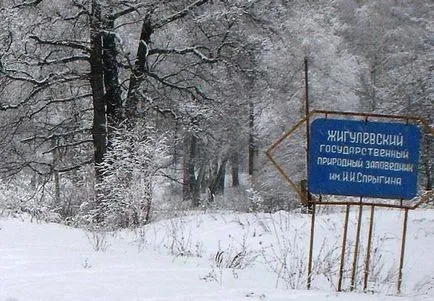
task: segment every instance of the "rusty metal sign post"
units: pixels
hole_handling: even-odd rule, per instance
[[[391,139],[402,146],[403,142],[394,136],[388,136],[380,131],[376,132],[370,128],[371,132],[365,134],[361,131],[354,130],[354,119],[360,119],[369,124],[372,119],[394,121],[392,131],[401,124],[414,124],[409,128],[417,126],[429,135],[434,136],[434,129],[424,120],[416,117],[348,112],[342,112],[319,110],[310,112],[306,111],[306,116],[279,138],[276,142],[272,144],[266,152],[268,158],[290,186],[299,196],[303,204],[312,205],[312,216],[309,246],[307,280],[307,288],[310,289],[312,280],[312,272],[313,250],[316,207],[320,205],[333,206],[346,206],[345,215],[337,290],[342,292],[343,275],[345,259],[345,251],[347,242],[349,214],[352,205],[359,208],[352,268],[350,290],[354,290],[356,286],[356,274],[362,221],[363,207],[371,207],[370,213],[367,246],[364,263],[363,291],[367,291],[370,263],[370,257],[375,211],[376,207],[401,209],[404,215],[403,220],[400,256],[397,284],[397,292],[400,293],[402,284],[408,217],[409,210],[414,210],[434,196],[434,190],[426,191],[422,194],[414,197],[408,193],[409,189],[403,188],[401,192],[405,197],[397,198],[392,190],[381,190],[378,197],[375,191],[370,195],[364,195],[358,189],[374,184],[378,181],[382,182],[390,181],[396,184],[405,185],[414,185],[414,179],[401,183],[402,178],[389,173],[374,175],[365,175],[361,172],[355,173],[345,170],[325,170],[330,173],[326,181],[344,182],[348,180],[350,185],[355,183],[356,191],[339,191],[343,186],[338,184],[338,191],[329,191],[329,187],[325,187],[325,194],[320,190],[324,187],[315,187],[313,192],[316,196],[310,194],[312,188],[303,189],[293,181],[289,175],[273,156],[273,152],[284,140],[288,138],[299,128],[304,125],[310,125],[311,121],[319,116],[326,119],[336,116],[343,118],[344,123],[350,125],[348,132],[353,143],[357,139],[367,139],[367,141],[382,143],[387,142]],[[343,158],[313,158],[309,153],[306,157],[306,165],[311,164],[313,159],[318,161],[320,165],[324,163],[337,167],[344,164],[355,165],[359,168],[363,168],[364,161],[357,161],[355,157]],[[396,163],[369,161],[366,165],[373,168],[386,169],[385,165],[398,169],[418,170],[412,164],[419,164],[419,156],[417,152],[417,161],[412,161],[406,165],[392,165]],[[359,157],[369,152],[382,152],[396,156],[404,154],[400,149],[382,149],[370,150],[362,145],[355,145],[351,151],[358,152]],[[359,202],[343,201],[323,201],[322,194],[335,195],[359,196]],[[344,147],[341,145],[335,146],[326,146],[321,149],[333,154],[337,154],[338,147]],[[385,198],[396,201],[390,203],[383,201],[376,201],[377,198]],[[310,126],[306,126],[308,141],[311,137],[312,133],[308,130]],[[328,134],[337,142],[336,132],[332,132]],[[364,196],[372,196],[375,201],[365,201]],[[403,203],[404,198],[411,199],[411,203]],[[382,127],[388,127],[386,125],[376,122]],[[334,119],[331,124],[335,124],[338,119]],[[310,170],[307,171],[308,182]],[[342,134],[339,139],[344,140]],[[410,154],[405,153],[408,159]],[[413,131],[408,135],[414,135]]]

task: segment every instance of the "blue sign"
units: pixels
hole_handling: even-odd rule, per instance
[[[311,123],[309,150],[308,175],[308,188],[310,192],[320,194],[359,196],[383,198],[395,198],[410,199],[416,196],[417,190],[417,178],[419,157],[420,129],[415,125],[410,125],[402,123],[393,123],[347,120],[329,119],[317,119]]]

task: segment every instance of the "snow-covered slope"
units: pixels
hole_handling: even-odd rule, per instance
[[[400,234],[402,230],[402,214],[398,211],[377,210],[372,255],[372,269],[368,289],[376,294],[360,292],[360,285],[355,292],[336,293],[336,285],[343,215],[339,213],[319,215],[316,226],[314,261],[314,274],[311,291],[305,289],[305,268],[310,220],[308,216],[280,212],[273,214],[191,213],[178,217],[153,223],[134,233],[125,231],[113,234],[94,234],[56,224],[34,223],[20,219],[0,218],[0,301],[38,301],[63,300],[68,301],[95,300],[193,300],[197,301],[232,300],[328,300],[332,301],[379,300],[434,300],[434,212],[430,210],[418,210],[410,213],[402,295],[396,296],[396,265],[399,258]],[[351,262],[355,214],[352,214],[349,232],[349,244],[343,289],[348,289]],[[363,254],[359,263],[358,280],[363,276]],[[362,237],[366,237],[367,229],[366,224],[362,230]],[[360,253],[364,254],[364,242]]]

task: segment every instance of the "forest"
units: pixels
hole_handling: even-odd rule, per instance
[[[305,116],[305,99],[308,92],[310,110],[327,110],[413,116],[424,119],[432,128],[434,121],[434,8],[431,0],[316,0],[310,1],[270,0],[1,0],[0,6],[0,211],[25,212],[42,219],[67,223],[76,226],[115,229],[140,226],[165,213],[181,210],[214,208],[250,212],[271,212],[301,208],[301,203],[266,157],[265,150],[283,133]],[[306,136],[301,132],[280,151],[286,167],[297,183],[306,178]],[[434,178],[434,149],[432,136],[423,135],[419,171],[419,191],[432,190]]]

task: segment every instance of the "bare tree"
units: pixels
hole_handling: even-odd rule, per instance
[[[2,51],[1,64],[2,85],[1,110],[7,118],[3,125],[6,141],[14,141],[14,146],[8,145],[16,158],[8,161],[3,170],[13,173],[28,169],[41,175],[49,175],[70,172],[90,163],[95,164],[96,177],[100,182],[102,174],[99,168],[110,145],[111,133],[125,121],[132,129],[137,120],[162,116],[190,128],[201,115],[200,111],[213,106],[218,97],[214,86],[218,81],[218,72],[212,71],[218,65],[225,65],[231,54],[230,31],[230,21],[225,19],[225,12],[214,14],[212,3],[207,0],[185,1],[129,1],[65,0],[54,3],[47,1],[23,1],[19,3],[6,3],[9,13],[21,17],[9,20],[19,34],[1,37],[9,43]]]

